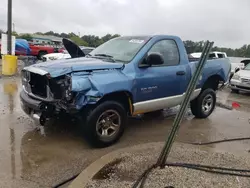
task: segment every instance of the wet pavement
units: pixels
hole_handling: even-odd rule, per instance
[[[163,141],[171,127],[176,109],[171,109],[164,111],[163,115],[158,117],[141,117],[130,119],[125,133],[120,142],[108,148],[102,149],[96,149],[90,148],[80,134],[78,129],[74,122],[67,119],[59,121],[54,125],[45,127],[45,135],[38,131],[37,126],[32,120],[23,113],[19,104],[20,78],[1,78],[0,80],[0,187],[50,187],[80,172],[89,164],[103,155],[119,148],[150,142]],[[250,136],[249,122],[250,114],[250,94],[233,94],[227,89],[224,91],[218,93],[218,100],[224,103],[230,104],[235,101],[239,103],[241,107],[237,110],[228,110],[217,107],[212,115],[207,119],[195,119],[189,112],[184,119],[177,137],[178,141],[187,143],[194,142],[206,142],[221,139]],[[243,155],[249,155],[250,145],[250,141],[244,141],[216,144],[205,146],[211,151],[221,150]]]

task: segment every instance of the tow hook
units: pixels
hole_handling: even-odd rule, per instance
[[[40,117],[40,121],[39,122],[41,126],[44,126],[47,120],[45,116],[42,114]]]
[[[36,124],[40,126],[38,128],[41,134],[41,135],[45,135],[45,133],[44,126],[47,120],[47,119],[43,114],[39,114],[35,113],[31,115]]]
[[[47,120],[47,118],[42,114],[35,113],[31,115],[33,120],[38,124],[42,126],[44,126]]]

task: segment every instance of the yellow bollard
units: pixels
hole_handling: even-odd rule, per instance
[[[17,72],[17,56],[9,55],[2,55],[2,74],[7,76],[11,76],[16,74]]]

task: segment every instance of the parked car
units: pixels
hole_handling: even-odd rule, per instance
[[[209,57],[210,58],[227,58],[227,54],[225,52],[221,52],[215,51],[214,52],[210,52]],[[200,58],[200,57],[202,53],[200,52],[194,52],[196,53],[191,53],[190,55],[195,58]]]
[[[83,57],[91,52],[94,48],[92,47],[88,47],[82,46],[78,47],[75,43],[67,39],[63,39],[63,45],[64,43],[66,47],[67,45],[67,49],[60,53],[53,53],[44,55],[42,58],[43,61],[49,61],[63,59],[67,59],[72,58],[72,57],[67,50],[69,50],[71,53],[72,55],[73,51],[77,51],[76,52],[81,51],[84,53],[82,54],[78,54],[77,57]],[[66,43],[68,44],[65,44]]]
[[[62,59],[66,59],[71,58],[70,54],[65,50],[63,52],[59,53],[53,53],[47,54],[42,56],[42,61],[50,61]]]
[[[237,71],[240,70],[244,69],[246,65],[247,66],[250,62],[250,59],[243,59],[245,60],[241,60],[240,63],[231,63],[232,67],[231,68],[230,79],[231,81],[231,79],[235,73],[236,71],[237,69]]]
[[[239,91],[241,91],[250,92],[250,63],[248,64],[247,64],[243,70],[242,70],[238,68],[230,81],[230,87],[233,92],[239,93]]]
[[[31,50],[31,54],[29,55],[35,56],[40,60],[42,60],[42,57],[47,54],[58,52],[60,52],[63,50],[54,47],[52,46],[41,45],[30,43],[29,45]]]
[[[20,94],[22,109],[30,116],[37,120],[42,124],[47,120],[55,117],[62,113],[67,113],[81,120],[81,126],[87,139],[93,146],[100,147],[106,147],[118,141],[122,135],[126,126],[128,116],[152,112],[179,105],[182,101],[190,80],[197,66],[197,61],[190,62],[183,43],[178,36],[157,35],[155,36],[140,36],[120,37],[112,39],[93,50],[90,54],[85,57],[73,59],[59,60],[49,63],[44,62],[24,68],[22,72],[22,79],[23,89]],[[216,93],[219,83],[224,83],[228,81],[231,67],[230,63],[227,58],[209,60],[205,66],[196,88],[192,96],[191,105],[192,113],[198,118],[206,118],[213,112],[216,101]],[[76,56],[74,49],[69,54]]]
[[[30,55],[31,51],[27,40],[23,39],[16,39],[15,42],[15,55],[17,56],[21,55],[23,56]],[[1,49],[1,43],[0,45],[0,51]],[[0,53],[1,55],[1,50]]]

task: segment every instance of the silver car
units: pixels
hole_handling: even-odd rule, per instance
[[[237,92],[238,93],[240,91],[250,92],[250,63],[246,65],[244,69],[240,70],[234,74],[231,80],[230,81],[230,88],[231,88],[233,92]]]

